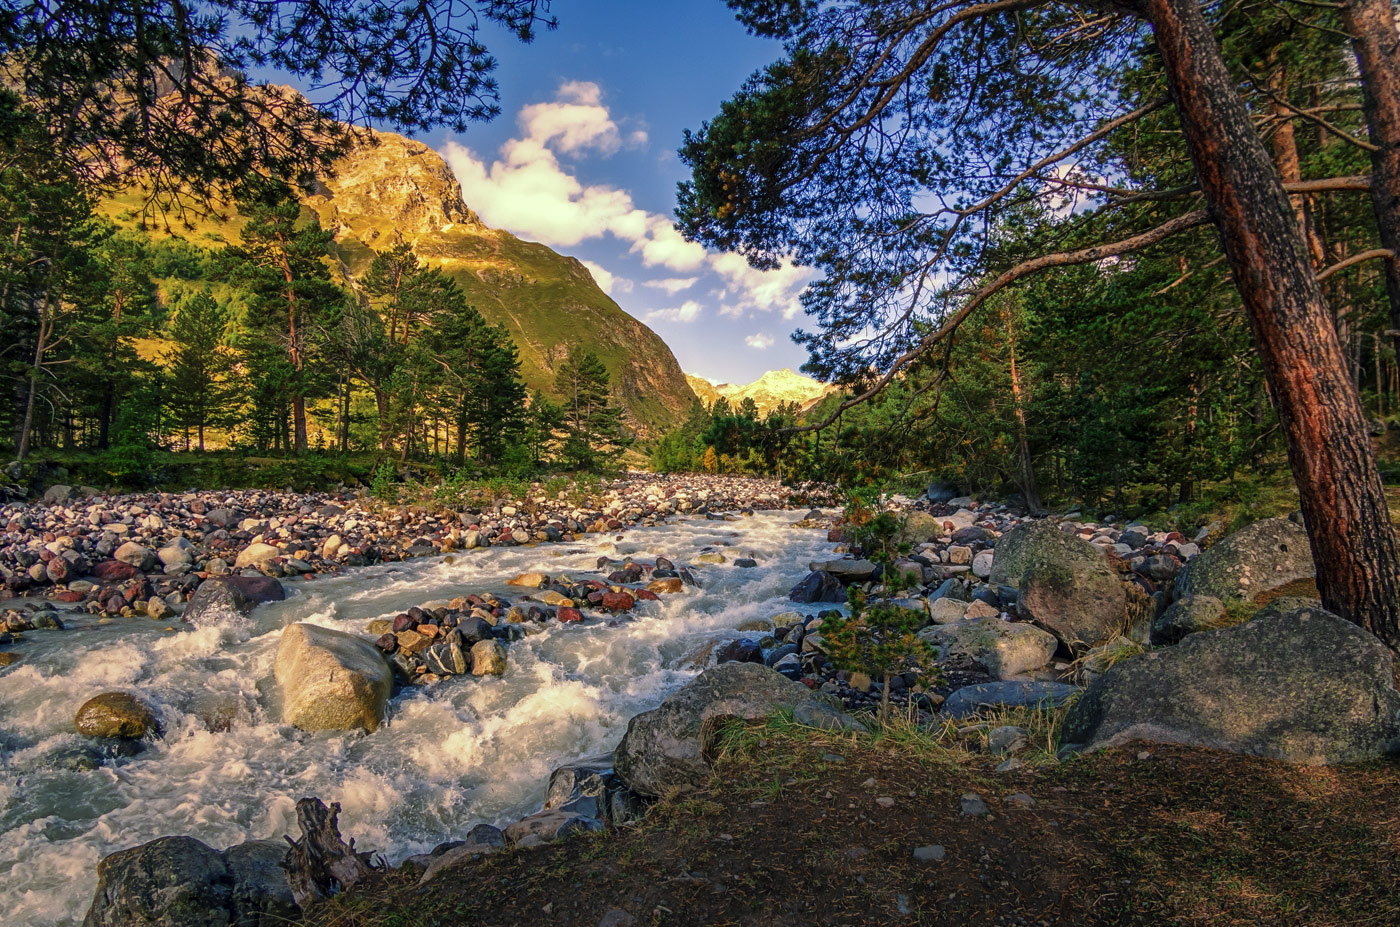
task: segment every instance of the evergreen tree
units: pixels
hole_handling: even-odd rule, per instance
[[[169,335],[175,346],[165,356],[169,370],[167,400],[173,419],[184,431],[184,444],[187,451],[190,447],[190,428],[196,430],[198,450],[205,451],[205,427],[224,421],[224,406],[228,396],[226,380],[232,368],[224,346],[227,316],[224,308],[208,293],[197,293],[182,304],[170,326]]]
[[[263,185],[255,196],[240,203],[240,210],[247,218],[240,245],[226,249],[231,278],[248,290],[253,298],[253,312],[247,340],[262,342],[248,356],[265,360],[271,357],[273,345],[281,345],[287,360],[271,379],[279,385],[280,400],[290,407],[292,433],[290,442],[277,442],[300,455],[307,450],[307,399],[317,388],[315,332],[327,330],[326,320],[337,315],[345,295],[332,283],[325,259],[333,234],[321,228],[313,213],[309,221],[301,221],[301,206],[288,185],[278,182]],[[278,402],[279,397],[266,391],[267,384],[258,384],[257,391],[265,402]],[[263,377],[265,370],[252,368],[249,375]],[[262,417],[271,420],[267,408]]]
[[[569,346],[566,356],[556,372],[555,392],[562,397],[564,438],[562,452],[569,466],[583,470],[593,469],[612,460],[633,442],[623,425],[621,409],[611,403],[608,372],[603,364],[593,352],[575,344]]]

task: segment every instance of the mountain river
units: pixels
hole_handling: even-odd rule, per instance
[[[505,824],[540,808],[551,769],[567,761],[613,749],[633,715],[653,707],[696,673],[679,665],[687,652],[750,619],[771,617],[789,608],[785,593],[806,573],[808,560],[828,558],[833,548],[818,531],[791,528],[799,512],[766,512],[734,522],[689,519],[672,525],[631,531],[621,540],[592,534],[576,544],[482,550],[358,569],[341,576],[289,583],[289,599],[259,608],[248,621],[170,632],[166,623],[129,618],[105,625],[76,615],[66,630],[29,632],[22,663],[0,672],[0,921],[11,927],[55,927],[79,924],[95,891],[95,868],[102,855],[165,835],[190,834],[216,848],[295,832],[294,801],[309,794],[342,804],[341,831],[394,862],[463,833],[476,821]],[[520,571],[590,575],[600,554],[689,562],[706,545],[720,546],[729,560],[752,554],[761,566],[747,570],[727,564],[697,567],[702,588],[641,604],[630,619],[558,625],[509,645],[509,667],[504,678],[458,677],[432,687],[403,689],[391,702],[388,723],[370,735],[304,733],[277,720],[272,669],[282,627],[301,620],[362,634],[369,620],[472,592],[490,591],[514,599],[527,592],[504,584]],[[154,706],[166,733],[139,755],[83,769],[84,739],[72,731],[73,714],[85,699],[108,690],[130,690]]]

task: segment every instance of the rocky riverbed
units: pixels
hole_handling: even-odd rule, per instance
[[[806,510],[724,518],[690,513],[671,524],[578,535],[573,542],[474,549],[342,570],[306,583],[282,576],[287,598],[245,608],[211,608],[194,623],[63,613],[66,630],[35,629],[10,648],[25,658],[0,672],[0,904],[7,925],[69,925],[79,920],[92,897],[97,861],[106,854],[167,835],[190,835],[215,848],[296,832],[295,801],[308,794],[340,802],[361,843],[397,860],[460,837],[476,823],[509,824],[540,808],[554,767],[613,749],[632,716],[655,706],[700,670],[685,659],[718,638],[733,640],[792,607],[786,595],[814,561],[836,556],[823,531],[793,527]],[[288,693],[279,659],[291,622],[349,635],[373,651],[371,624],[419,610],[423,618],[470,617],[487,602],[507,660],[503,674],[446,676],[391,691],[374,732],[304,730],[288,717]],[[84,703],[107,692],[130,695],[156,722],[143,739],[112,738],[113,726],[78,734],[75,721]],[[663,591],[616,612],[587,601],[594,584],[640,590],[678,578],[681,591]],[[582,594],[575,606],[582,621],[559,620],[566,605],[545,604],[562,576]],[[544,585],[510,585],[533,572],[549,579]],[[555,613],[543,622],[529,618],[531,607]],[[725,563],[702,562],[704,553],[723,553]],[[677,576],[655,576],[668,559]],[[520,608],[527,620],[510,622],[512,608]]]
[[[926,717],[963,719],[989,707],[1058,704],[1084,693],[1065,719],[1067,750],[1148,736],[1301,762],[1336,762],[1379,755],[1400,741],[1400,712],[1388,650],[1305,597],[1313,574],[1304,531],[1286,518],[1264,521],[1220,541],[1213,526],[1189,538],[1136,525],[1097,525],[1073,517],[1032,520],[1012,509],[935,491],[923,498],[887,501],[900,518],[899,557],[883,566],[849,544],[862,533],[832,510],[752,512],[742,505],[618,509],[635,530],[563,520],[558,544],[504,543],[360,567],[313,583],[279,583],[280,556],[233,576],[205,575],[183,626],[35,609],[19,612],[32,659],[0,673],[0,716],[6,719],[0,866],[24,924],[63,924],[27,900],[51,901],[54,872],[82,880],[73,863],[162,834],[194,834],[208,846],[183,848],[240,879],[244,856],[266,877],[262,843],[218,853],[211,848],[293,832],[294,795],[315,794],[340,802],[363,844],[432,872],[452,860],[623,822],[648,799],[704,782],[707,717],[761,717],[779,707],[811,727],[859,731],[870,722],[848,713],[881,700],[881,681],[834,665],[823,633],[852,588],[877,597],[899,573],[898,606],[914,615],[929,654],[889,679],[890,700]],[[989,746],[1015,768],[1025,731],[983,725]],[[77,808],[57,797],[72,791],[71,773],[95,793]],[[1237,712],[1271,720],[1266,732],[1240,723]],[[1319,697],[1301,702],[1291,692],[1300,679]]]
[[[551,496],[537,483],[521,498],[501,498],[485,506],[388,506],[362,494],[254,491],[167,493],[108,496],[64,485],[51,486],[39,502],[9,504],[0,509],[0,597],[44,598],[100,616],[168,619],[180,610],[206,578],[231,575],[262,575],[295,581],[352,568],[448,552],[570,541],[589,535],[653,526],[687,515],[721,518],[728,513],[832,503],[836,499],[830,487],[811,485],[789,487],[772,480],[710,475],[663,476],[635,474],[602,485],[596,492],[557,491]],[[10,613],[0,633],[28,630],[36,618]],[[54,610],[33,610],[46,625],[53,623]]]

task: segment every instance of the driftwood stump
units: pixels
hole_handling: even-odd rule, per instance
[[[338,831],[337,819],[340,808],[339,802],[327,806],[315,797],[299,799],[296,806],[297,818],[302,835],[300,840],[284,837],[291,846],[281,864],[297,904],[305,910],[311,902],[329,897],[352,886],[383,864],[373,859],[373,854],[355,851],[353,837],[347,845]]]

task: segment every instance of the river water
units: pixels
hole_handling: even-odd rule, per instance
[[[613,749],[633,715],[655,706],[696,673],[679,665],[696,646],[750,619],[771,617],[789,608],[785,593],[806,573],[808,560],[829,558],[832,548],[818,531],[791,528],[799,513],[770,511],[734,522],[693,520],[629,532],[623,540],[593,535],[576,544],[478,551],[364,568],[339,577],[292,583],[288,600],[262,607],[246,622],[170,632],[167,624],[132,618],[101,626],[79,617],[65,630],[27,633],[24,662],[0,673],[0,922],[13,927],[54,927],[79,923],[92,898],[97,861],[108,853],[165,835],[188,833],[215,847],[295,832],[294,801],[309,794],[342,804],[341,831],[395,861],[460,835],[479,820],[501,825],[539,809],[551,770],[565,761]],[[639,605],[634,620],[560,625],[511,644],[504,678],[456,678],[427,689],[406,689],[391,701],[388,723],[371,735],[304,733],[277,721],[271,669],[283,626],[297,620],[363,633],[368,620],[480,590],[519,597],[504,581],[522,571],[588,576],[601,553],[688,562],[706,545],[719,545],[730,560],[752,553],[761,566],[746,570],[728,564],[698,567],[702,588]],[[72,718],[83,700],[107,690],[131,690],[156,708],[166,734],[138,757],[108,760],[98,769],[74,768],[84,739],[72,731]],[[231,723],[209,725],[211,715]]]

